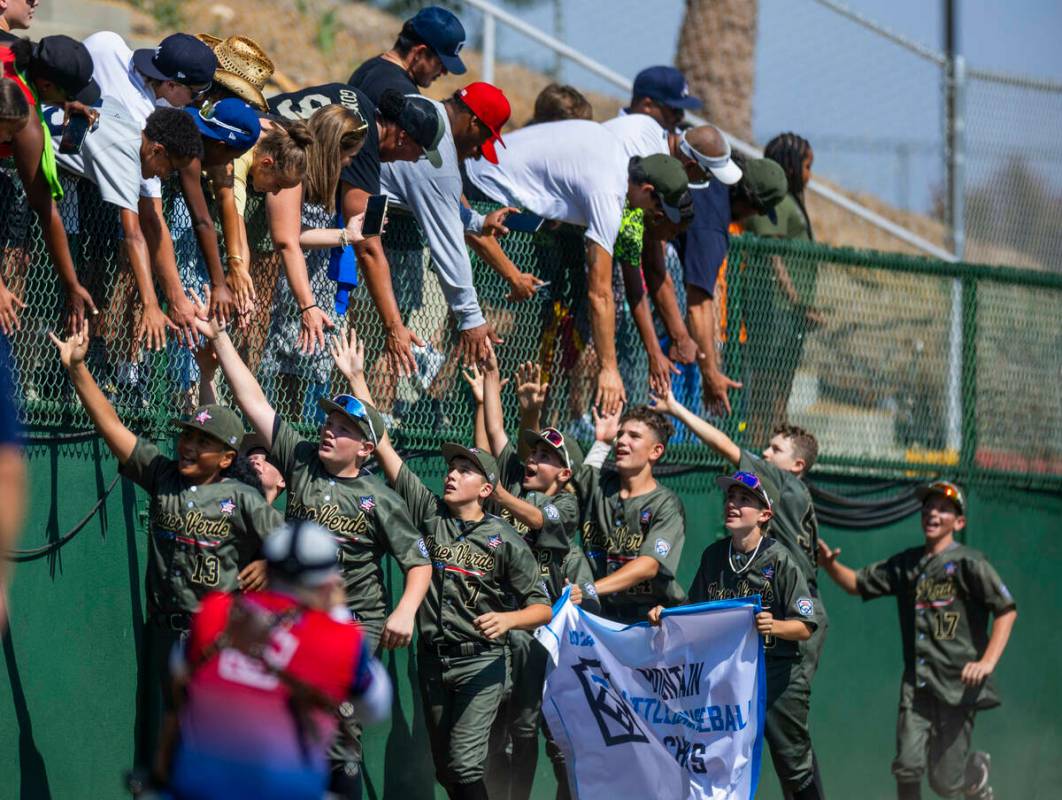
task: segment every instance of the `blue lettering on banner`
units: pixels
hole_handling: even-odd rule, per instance
[[[718,733],[735,732],[745,729],[751,720],[752,710],[752,699],[748,700],[743,705],[731,704],[699,706],[691,709],[673,710],[658,698],[629,696],[624,692],[623,697],[630,705],[635,715],[654,726],[680,725],[698,733]]]
[[[586,647],[595,645],[593,637],[586,633],[575,630],[571,630],[568,635],[570,644],[574,646]]]

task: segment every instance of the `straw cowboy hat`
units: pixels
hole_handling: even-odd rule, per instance
[[[208,34],[198,34],[196,37],[212,48],[217,58],[218,64],[214,77],[214,83],[226,89],[244,101],[262,111],[268,111],[266,101],[262,91],[274,71],[274,65],[261,47],[251,39],[243,36],[230,36],[224,40]]]

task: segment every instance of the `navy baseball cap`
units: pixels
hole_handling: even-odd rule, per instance
[[[184,110],[192,117],[203,136],[222,143],[236,151],[245,152],[257,142],[261,132],[258,112],[245,102],[236,98],[226,98],[214,104],[207,104],[200,108],[188,107]]]
[[[648,97],[670,108],[697,110],[703,107],[702,101],[689,95],[688,84],[682,72],[672,66],[654,66],[642,70],[635,78],[631,97]]]
[[[165,38],[157,47],[134,50],[132,58],[133,64],[138,71],[155,80],[170,80],[189,86],[207,86],[211,84],[217,65],[217,59],[212,49],[206,44],[190,34],[176,33]]]
[[[437,6],[429,6],[421,10],[408,23],[421,39],[435,51],[447,72],[457,75],[464,74],[468,70],[458,55],[465,44],[466,34],[460,20],[450,11]]]
[[[67,94],[68,98],[90,106],[99,101],[101,94],[100,87],[92,78],[94,67],[91,55],[82,43],[68,36],[62,35],[44,36],[33,48],[32,56],[33,74],[41,78],[52,81]]]

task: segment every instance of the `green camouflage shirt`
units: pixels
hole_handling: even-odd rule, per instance
[[[778,497],[771,496],[773,514],[770,524],[769,534],[787,548],[800,569],[813,594],[817,596],[817,560],[818,524],[809,490],[803,480],[789,471],[783,469],[743,449],[738,469],[756,474],[777,486]]]
[[[121,474],[143,487],[150,496],[149,517],[149,557],[146,586],[149,615],[193,613],[205,595],[213,591],[230,591],[238,589],[238,573],[259,555],[261,541],[284,521],[255,488],[236,480],[224,478],[214,483],[191,485],[180,476],[177,461],[163,455],[154,443],[139,437],[130,457],[120,468]]]
[[[529,546],[539,566],[542,578],[546,583],[551,600],[556,600],[563,590],[565,577],[564,563],[567,559],[578,530],[579,506],[576,495],[572,492],[562,491],[553,496],[534,491],[525,491],[522,487],[524,467],[511,443],[507,443],[499,458],[499,481],[509,492],[533,505],[542,512],[544,521],[543,527],[532,531],[528,526],[514,518],[510,511],[492,502],[498,515],[507,521]]]
[[[857,588],[864,601],[892,594],[897,600],[904,656],[904,680],[918,688],[928,690],[949,705],[974,705],[980,708],[989,708],[1000,704],[991,676],[978,687],[968,687],[961,682],[961,672],[966,663],[979,660],[987,647],[989,614],[999,615],[1016,607],[1015,601],[995,570],[981,552],[955,542],[951,547],[936,555],[927,555],[923,546],[907,549],[885,560],[868,566],[857,572]]]
[[[406,502],[415,523],[423,533],[434,569],[432,582],[427,595],[418,612],[418,627],[421,642],[429,646],[458,644],[468,642],[498,646],[505,645],[505,639],[489,640],[474,627],[473,620],[490,611],[503,612],[512,608],[509,598],[515,598],[520,609],[532,604],[551,604],[535,558],[527,545],[511,526],[499,517],[487,513],[479,522],[466,522],[452,517],[445,503],[433,494],[407,466],[403,465],[394,488]]]
[[[715,542],[705,549],[689,592],[690,602],[700,602],[760,595],[763,609],[770,612],[775,619],[786,620],[798,619],[816,628],[819,623],[819,601],[812,597],[802,573],[788,550],[772,538],[764,538],[758,550],[754,554],[731,553],[730,537]],[[799,642],[767,636],[764,642],[766,658],[799,658],[802,652]],[[731,565],[731,559],[741,572],[736,572]]]
[[[385,553],[390,553],[405,573],[412,567],[430,564],[425,543],[418,532],[402,499],[378,478],[365,472],[351,478],[338,478],[327,472],[317,455],[318,444],[302,439],[293,428],[277,415],[270,457],[284,476],[288,491],[287,518],[313,520],[330,531],[339,544],[339,561],[344,579],[348,606],[358,620],[383,620],[388,612],[389,600],[384,582],[382,562]]]
[[[685,595],[675,578],[685,537],[684,507],[674,492],[660,484],[650,492],[623,500],[620,494],[620,478],[615,473],[604,477],[598,468],[584,466],[577,471],[579,491],[586,505],[582,534],[583,547],[596,580],[600,580],[641,555],[652,557],[661,564],[657,575],[622,592],[603,596],[601,602],[605,616],[627,619],[642,618],[655,605],[673,606],[682,602]]]

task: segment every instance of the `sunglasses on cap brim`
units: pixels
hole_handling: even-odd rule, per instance
[[[369,430],[371,438],[374,442],[378,442],[378,435],[374,427],[372,420],[364,403],[354,396],[345,394],[336,396],[331,399],[333,403],[343,409],[343,411],[352,417],[365,423]]]

